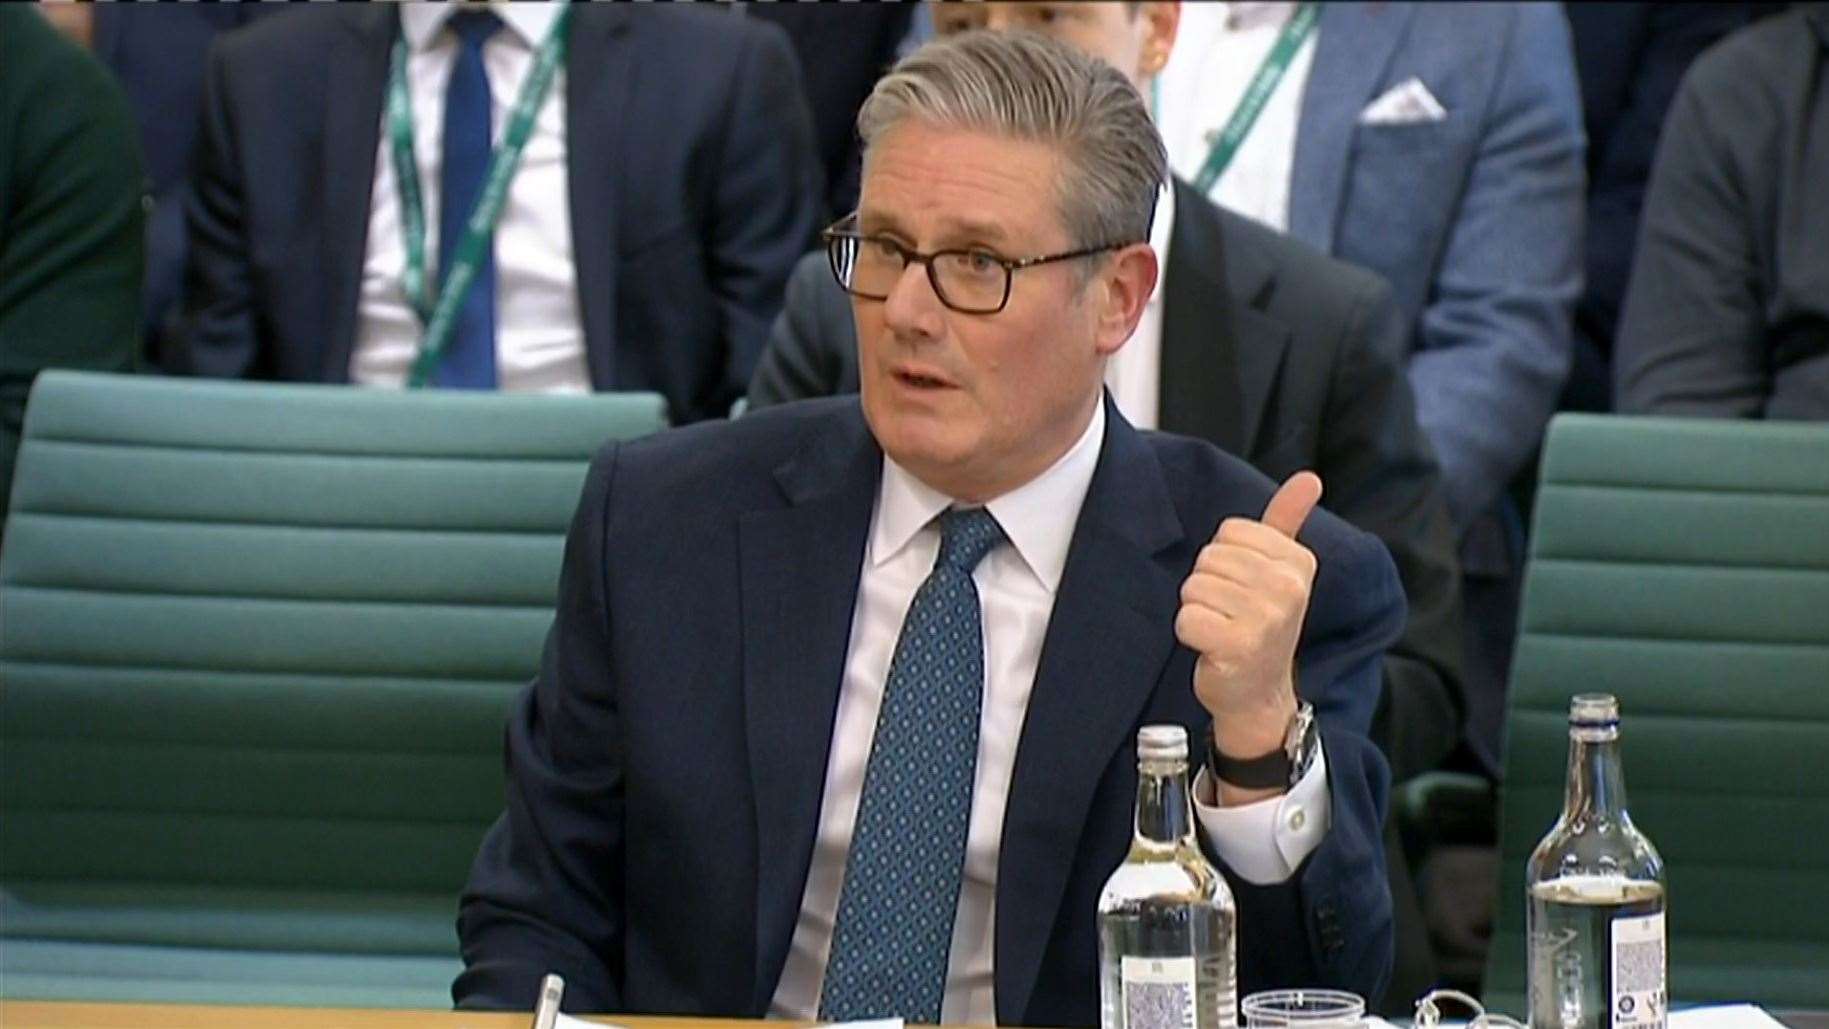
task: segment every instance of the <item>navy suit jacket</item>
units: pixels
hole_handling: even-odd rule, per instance
[[[563,974],[569,1010],[762,1016],[778,983],[805,888],[859,579],[883,459],[854,396],[806,401],[606,448],[594,462],[566,546],[556,618],[538,675],[509,719],[507,810],[482,844],[458,917],[466,970],[452,987],[459,1006],[530,1008],[543,973]],[[1181,582],[1224,516],[1260,516],[1274,483],[1205,442],[1132,430],[1109,404],[1105,443],[1070,546],[1016,755],[999,855],[994,956],[997,1019],[1004,1024],[1091,1025],[1098,1021],[1097,894],[1131,842],[1136,777],[1133,736],[1142,723],[1179,722],[1198,734],[1208,722],[1190,687],[1194,657],[1173,635]],[[1391,914],[1380,833],[1389,773],[1364,733],[1379,692],[1379,656],[1403,627],[1405,609],[1395,569],[1379,541],[1319,510],[1300,535],[1320,565],[1298,657],[1299,690],[1318,710],[1332,796],[1332,830],[1289,882],[1264,888],[1231,879],[1241,913],[1241,989],[1326,983],[1376,997],[1391,967]]]
[[[648,389],[664,394],[676,422],[723,415],[746,387],[794,261],[814,239],[820,211],[816,152],[793,53],[777,28],[712,11],[582,3],[573,12],[565,82],[568,189],[575,271],[590,379],[596,389]],[[306,5],[221,36],[211,50],[189,223],[191,250],[184,323],[172,370],[210,376],[333,382],[348,381],[390,47],[398,31],[397,12],[388,5]]]
[[[92,51],[114,73],[126,93],[139,136],[152,198],[147,217],[142,331],[146,355],[157,362],[165,351],[168,320],[175,316],[181,299],[186,250],[184,209],[201,108],[202,87],[208,49],[217,34],[286,8],[277,4],[191,4],[160,7],[136,4],[94,4]]]
[[[1372,732],[1400,781],[1436,767],[1461,739],[1465,695],[1460,654],[1462,630],[1455,546],[1433,452],[1419,430],[1402,358],[1408,334],[1379,278],[1203,199],[1176,179],[1174,219],[1163,276],[1158,425],[1166,431],[1205,439],[1279,482],[1306,468],[1323,477],[1329,510],[1380,538],[1390,551],[1406,590],[1409,624],[1384,661],[1385,701]],[[788,283],[786,303],[750,387],[751,411],[790,400],[858,391],[859,379],[853,301],[838,286],[823,250],[804,257]]]

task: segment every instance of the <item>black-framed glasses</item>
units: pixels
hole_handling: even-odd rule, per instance
[[[1132,245],[1128,243],[1107,244],[1056,254],[1018,259],[1005,258],[984,248],[946,249],[926,254],[906,247],[889,237],[855,232],[856,214],[846,216],[822,233],[833,274],[846,293],[868,300],[886,300],[910,263],[922,263],[936,295],[947,308],[966,314],[993,314],[1002,311],[1009,301],[1014,272],[1026,268],[1086,257]]]

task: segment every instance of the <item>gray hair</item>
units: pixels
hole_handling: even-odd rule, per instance
[[[1063,156],[1063,170],[1056,184],[1059,214],[1076,247],[1088,247],[1147,241],[1158,192],[1166,176],[1167,155],[1143,100],[1131,83],[1115,68],[1070,46],[1033,32],[976,30],[929,43],[897,63],[877,84],[859,112],[857,124],[867,155],[871,144],[899,122],[910,119],[941,127],[983,132],[1058,146]]]

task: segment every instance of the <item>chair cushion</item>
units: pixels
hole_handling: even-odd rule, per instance
[[[564,538],[589,459],[604,441],[662,427],[663,402],[651,394],[546,397],[220,382],[50,372],[39,377],[29,407],[0,568],[0,719],[1,996],[447,1007],[456,961],[455,902],[480,839],[502,807],[501,738],[506,708],[536,669],[553,602]]]

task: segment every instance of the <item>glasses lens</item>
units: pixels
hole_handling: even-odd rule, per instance
[[[872,299],[885,299],[893,289],[905,265],[901,252],[894,244],[886,240],[866,237],[834,236],[828,242],[829,254],[833,269],[841,285],[850,293]]]
[[[981,252],[947,252],[936,256],[933,262],[934,273],[945,301],[961,311],[986,313],[998,310],[1003,304],[1009,285],[1010,270],[989,255]]]

